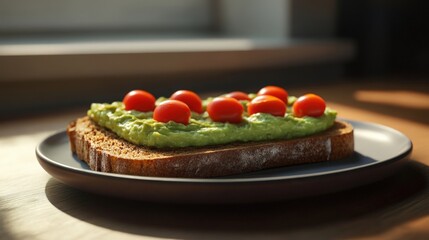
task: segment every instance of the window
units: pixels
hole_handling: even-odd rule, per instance
[[[159,0],[63,0],[59,1],[51,0],[37,0],[33,1],[21,0],[16,0],[12,1],[0,1],[0,33],[52,33],[89,32],[93,31],[98,32],[113,32],[118,31],[122,32],[131,31],[141,32],[148,31],[192,31],[206,29],[212,24],[210,4],[211,0],[177,0],[173,1]]]
[[[0,1],[0,85],[7,86],[9,90],[2,98],[9,97],[20,87],[19,82],[33,82],[44,83],[52,88],[57,82],[82,81],[88,83],[89,79],[97,86],[97,79],[148,79],[154,76],[173,74],[191,74],[197,72],[215,72],[242,71],[248,69],[259,69],[329,62],[340,62],[350,58],[353,53],[353,46],[350,42],[334,39],[335,13],[335,0],[322,0],[315,5],[312,0],[171,0],[39,0],[35,1],[15,0],[13,1]],[[318,11],[323,5],[323,11]]]

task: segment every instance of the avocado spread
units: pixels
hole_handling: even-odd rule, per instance
[[[249,116],[245,113],[242,123],[236,124],[215,122],[211,120],[207,113],[199,114],[193,113],[190,121],[188,125],[173,122],[163,123],[155,121],[152,117],[153,112],[141,112],[132,110],[130,111],[125,110],[122,102],[115,102],[111,103],[93,103],[88,111],[88,116],[99,125],[111,130],[124,139],[137,145],[159,148],[173,148],[225,144],[235,142],[241,142],[258,141],[282,139],[289,139],[311,135],[325,130],[333,125],[337,114],[336,111],[327,108],[322,116],[316,118],[310,117],[305,117],[299,118],[295,117],[288,111],[284,117],[277,117],[269,114],[259,113]],[[288,100],[290,102],[293,97]]]

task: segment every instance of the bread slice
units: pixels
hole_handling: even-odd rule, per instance
[[[334,160],[342,159],[352,154],[354,149],[353,127],[346,122],[336,121],[333,127],[319,134],[292,140],[284,140],[261,142],[243,143],[193,148],[171,149],[164,150],[138,146],[121,139],[114,133],[104,128],[99,126],[87,117],[83,117],[72,122],[67,129],[72,152],[77,154],[78,158],[86,162],[92,170],[105,172],[146,176],[169,177],[202,178],[222,176],[237,174],[283,166]]]

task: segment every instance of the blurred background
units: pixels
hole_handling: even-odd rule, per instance
[[[33,1],[17,0],[12,1],[0,0],[0,102],[0,119],[29,114],[87,105],[92,102],[109,102],[121,99],[126,92],[136,88],[148,90],[157,96],[168,96],[177,89],[189,89],[200,93],[209,92],[223,92],[235,90],[254,91],[268,84],[274,84],[289,88],[311,89],[318,86],[331,86],[353,84],[360,82],[372,82],[387,86],[392,82],[406,85],[407,81],[417,81],[421,91],[426,94],[422,99],[427,100],[429,60],[428,35],[429,28],[428,3],[424,1],[386,0],[373,1],[307,0],[130,0],[37,0]]]

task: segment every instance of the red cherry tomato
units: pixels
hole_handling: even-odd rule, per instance
[[[284,102],[287,103],[288,101],[288,92],[283,88],[275,86],[266,86],[258,91],[257,95],[270,95],[278,98]]]
[[[145,91],[141,90],[133,90],[126,94],[123,100],[123,102],[125,106],[125,110],[135,110],[143,112],[152,111],[154,110],[155,106],[155,101],[156,101],[155,97],[151,94]]]
[[[240,91],[235,91],[230,93],[229,93],[225,96],[228,97],[233,98],[239,100],[245,100],[249,101],[251,100],[248,95],[248,94],[245,93]]]
[[[228,97],[218,97],[213,99],[214,100],[207,105],[207,111],[211,119],[216,122],[221,122],[240,123],[242,120],[242,115],[244,110],[242,104],[236,99]]]
[[[258,96],[251,101],[248,105],[248,114],[251,115],[257,113],[267,113],[276,116],[284,116],[286,112],[286,105],[283,101],[276,97],[268,95],[260,95],[262,96]]]
[[[170,99],[175,100],[177,100],[185,103],[189,107],[191,111],[193,111],[197,113],[203,113],[202,102],[199,96],[195,93],[191,91],[187,90],[179,90],[172,94],[172,97],[171,95]]]
[[[299,97],[293,105],[293,108],[292,106],[294,116],[299,117],[307,116],[316,117],[323,115],[326,107],[326,103],[325,103],[324,99],[317,95],[313,94],[306,94],[306,95]]]
[[[158,105],[155,109],[153,115],[154,120],[166,123],[170,121],[173,121],[177,123],[181,123],[187,125],[189,122],[191,116],[191,112],[189,107],[184,103],[180,101],[174,100],[166,100]]]

